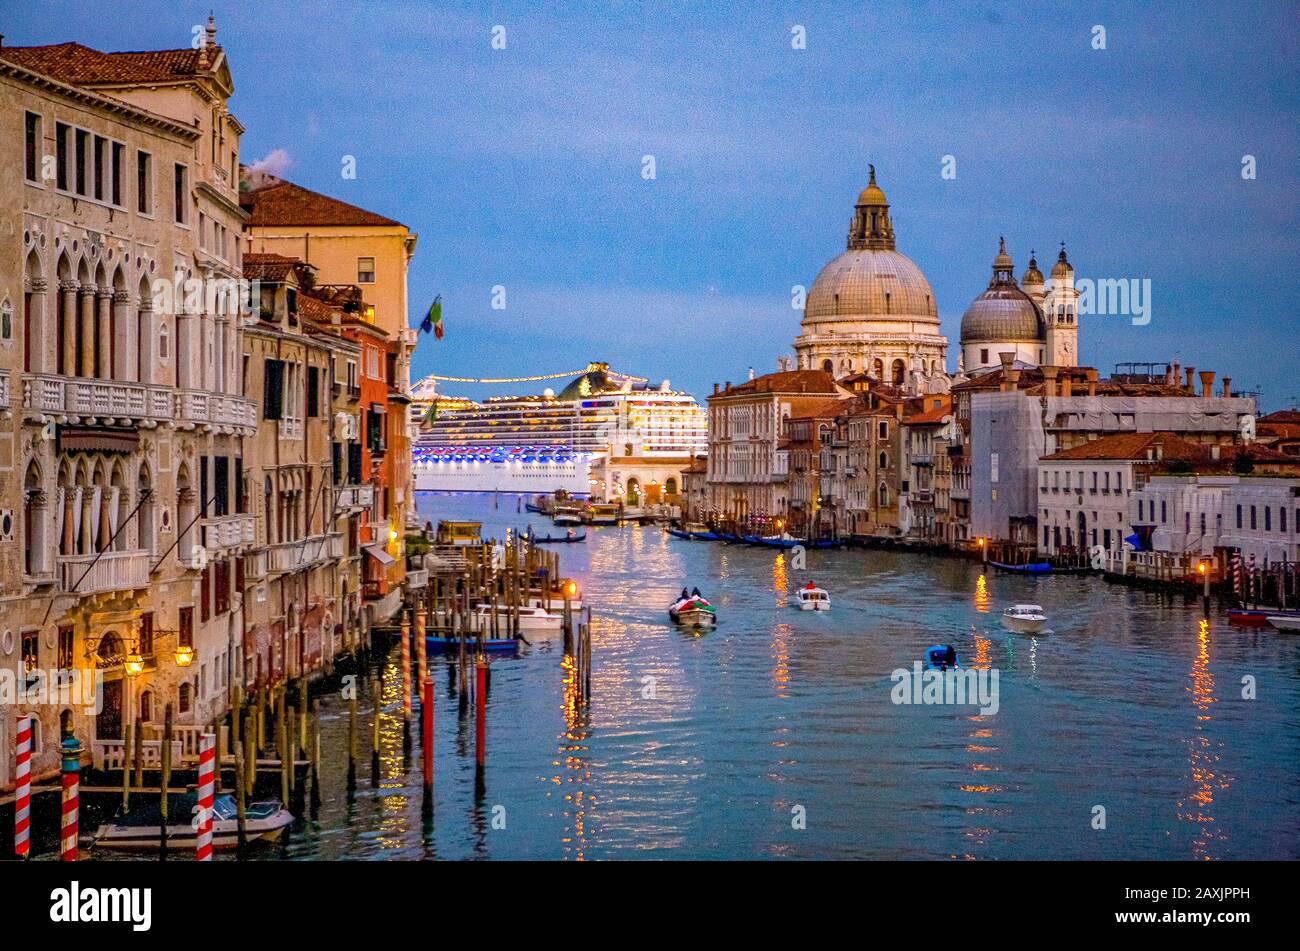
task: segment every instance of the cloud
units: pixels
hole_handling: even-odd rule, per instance
[[[255,160],[248,165],[250,169],[268,174],[277,177],[283,176],[295,164],[293,159],[286,149],[276,148],[267,153],[264,157]]]

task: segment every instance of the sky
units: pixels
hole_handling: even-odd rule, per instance
[[[800,330],[791,288],[811,285],[821,267],[843,250],[852,207],[873,163],[891,206],[899,250],[921,266],[934,290],[954,369],[961,314],[987,284],[1000,235],[1021,273],[1033,249],[1045,274],[1064,240],[1078,278],[1150,281],[1151,322],[1140,326],[1124,315],[1083,317],[1080,360],[1108,374],[1118,361],[1173,361],[1233,377],[1233,389],[1260,389],[1265,410],[1299,403],[1297,291],[1300,287],[1300,4],[1279,2],[1211,4],[1115,3],[566,3],[307,2],[297,3],[18,0],[5,3],[0,28],[10,46],[77,41],[104,51],[186,46],[211,9],[236,82],[232,110],[246,128],[240,156],[308,187],[398,219],[420,235],[409,278],[413,326],[436,294],[443,295],[446,339],[420,338],[412,375],[520,376],[580,369],[591,359],[705,396],[715,383],[775,370]],[[476,397],[538,388],[448,384],[445,390]],[[355,158],[356,178],[342,175],[347,156]]]

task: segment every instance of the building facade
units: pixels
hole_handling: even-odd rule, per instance
[[[243,553],[256,543],[256,519],[241,484],[242,443],[256,428],[255,410],[242,392],[239,234],[243,224],[234,178],[242,128],[227,107],[234,83],[211,21],[197,49],[108,54],[74,43],[40,47],[0,47],[0,122],[4,122],[0,204],[9,218],[0,271],[0,524],[10,526],[0,537],[0,664],[23,679],[99,677],[103,705],[39,705],[34,771],[38,777],[56,769],[59,727],[74,730],[98,764],[120,754],[127,730],[138,723],[147,736],[171,707],[180,732],[197,730],[225,705],[240,672],[239,636],[245,607],[236,582]],[[12,717],[0,719],[0,748],[11,747]]]

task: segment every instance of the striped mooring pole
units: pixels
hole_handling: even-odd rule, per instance
[[[61,861],[77,861],[79,856],[79,778],[82,747],[74,735],[69,734],[61,741],[62,804],[61,827]]]
[[[200,736],[198,776],[198,804],[196,848],[196,861],[212,861],[212,836],[215,778],[215,734],[207,733]]]
[[[410,643],[411,627],[409,612],[403,611],[400,625],[401,645],[400,655],[401,667],[403,734],[403,744],[404,754],[409,756],[411,743],[412,688],[411,677],[411,647]]]
[[[18,716],[15,756],[16,763],[15,782],[15,853],[18,858],[25,859],[30,856],[30,763],[32,747],[32,716],[28,714]]]

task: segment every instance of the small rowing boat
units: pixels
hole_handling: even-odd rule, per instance
[[[1268,624],[1280,631],[1284,633],[1300,633],[1300,616],[1289,614],[1284,615],[1272,615],[1267,618]]]

